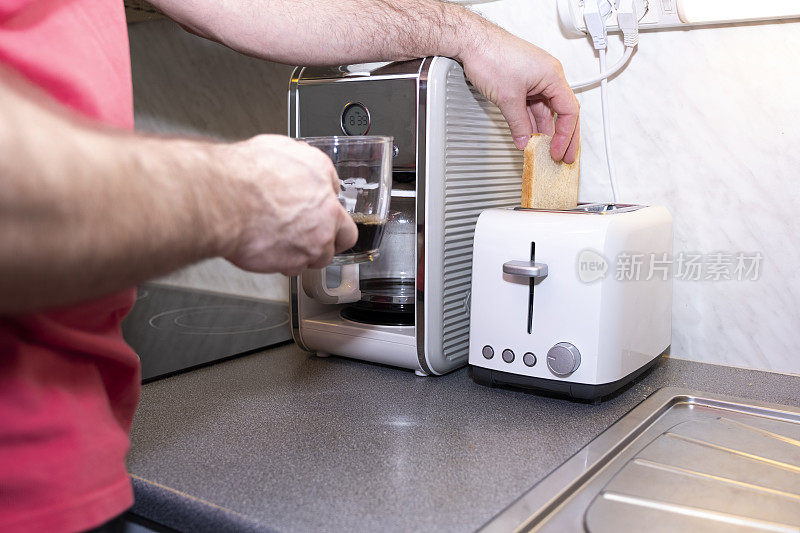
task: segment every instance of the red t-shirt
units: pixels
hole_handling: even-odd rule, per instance
[[[0,317],[0,532],[77,531],[95,527],[124,511],[133,503],[132,490],[124,463],[129,444],[128,435],[140,389],[139,357],[122,340],[119,324],[134,302],[133,289],[87,303],[41,313]],[[122,0],[3,0],[0,4],[0,62],[51,95],[55,100],[92,119],[127,130],[133,127],[130,61]]]

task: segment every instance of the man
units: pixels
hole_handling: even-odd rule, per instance
[[[333,165],[320,151],[282,136],[261,136],[231,144],[175,138],[155,138],[133,134],[130,70],[123,6],[119,0],[6,0],[0,4],[0,531],[81,531],[100,526],[132,505],[132,489],[124,465],[129,430],[139,393],[139,360],[122,339],[118,324],[133,304],[133,285],[204,258],[222,256],[246,270],[292,274],[326,265],[334,253],[352,246],[357,228],[336,200],[337,181]],[[190,31],[252,56],[290,64],[337,64],[445,55],[461,61],[470,80],[502,110],[520,149],[533,131],[554,134],[551,157],[573,162],[578,145],[578,105],[555,58],[458,6],[433,0],[157,0],[152,3]]]

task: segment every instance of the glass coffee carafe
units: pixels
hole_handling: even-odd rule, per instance
[[[392,137],[320,137],[303,139],[326,153],[334,163],[340,180],[339,200],[351,215],[359,228],[359,240],[355,247],[334,257],[330,267],[305,270],[301,275],[303,289],[308,296],[323,304],[346,305],[341,310],[341,318],[361,323],[394,326],[414,325],[415,284],[417,236],[416,219],[416,197],[414,173],[405,171],[392,172],[390,152]],[[373,218],[376,224],[368,224]]]
[[[357,322],[382,325],[414,325],[415,281],[415,262],[417,242],[417,232],[415,220],[416,200],[413,188],[409,191],[405,187],[393,189],[389,208],[389,212],[378,257],[372,261],[360,264],[359,281],[361,299],[343,308],[341,314],[343,318]]]
[[[392,137],[374,136],[356,136],[350,137],[330,136],[326,137],[307,137],[300,139],[320,150],[331,159],[339,179],[338,200],[351,217],[358,229],[358,238],[353,247],[333,256],[331,264],[336,266],[338,281],[331,286],[332,277],[328,276],[329,268],[305,270],[301,276],[303,288],[307,295],[323,304],[338,304],[358,301],[361,297],[359,285],[359,264],[371,261],[377,256],[388,214],[392,181]]]

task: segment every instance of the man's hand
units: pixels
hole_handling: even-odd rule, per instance
[[[517,147],[523,150],[532,133],[542,133],[553,136],[551,155],[554,160],[573,163],[579,146],[579,104],[573,92],[568,85],[560,62],[541,49],[494,26],[486,24],[486,36],[476,40],[474,44],[467,47],[461,57],[467,77],[486,97],[497,105],[508,122]],[[554,124],[554,113],[557,117]]]
[[[333,164],[323,152],[304,143],[276,135],[262,135],[243,142],[220,148],[224,166],[234,180],[245,187],[238,193],[242,207],[241,234],[230,243],[231,249],[225,255],[232,263],[246,270],[265,272],[280,272],[287,275],[297,275],[305,268],[321,268],[329,264],[334,254],[354,246],[357,236],[357,227],[337,199],[339,181]]]

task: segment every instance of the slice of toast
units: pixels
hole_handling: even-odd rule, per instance
[[[523,181],[522,192],[522,208],[557,209],[571,209],[577,207],[579,178],[580,172],[580,148],[576,156],[576,160],[570,164],[553,161],[550,155],[551,137],[543,134],[533,134],[528,142],[524,151]]]

